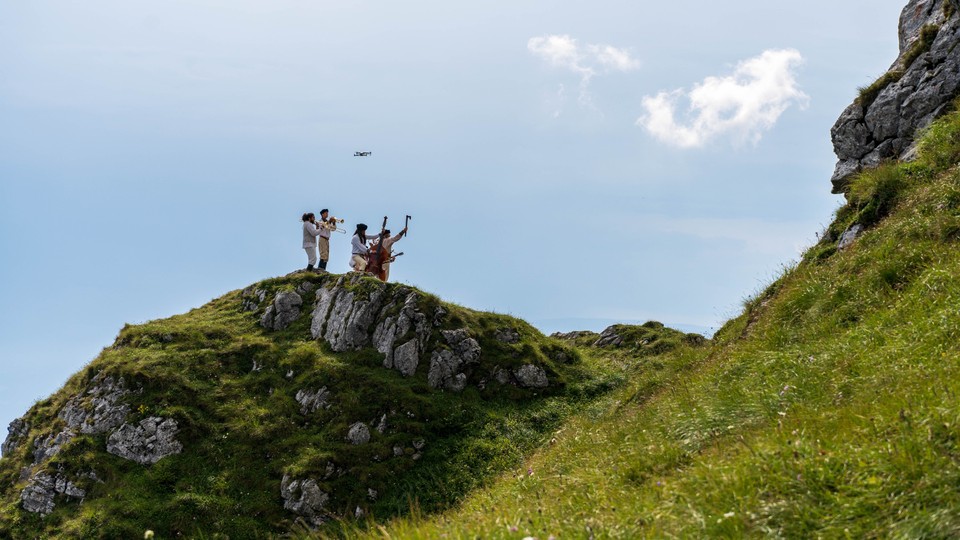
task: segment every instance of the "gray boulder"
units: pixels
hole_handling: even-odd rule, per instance
[[[256,311],[265,299],[266,295],[266,290],[258,288],[254,289],[252,286],[242,290],[242,309],[245,311]]]
[[[8,455],[19,447],[19,446],[26,438],[29,433],[30,425],[22,418],[13,420],[9,425],[7,436],[0,447],[0,453],[4,456]]]
[[[424,349],[430,332],[427,322],[427,317],[416,309],[419,294],[411,291],[404,299],[398,315],[394,316],[382,316],[373,333],[373,344],[384,356],[383,367],[396,369],[406,376],[412,376],[415,372],[419,361],[420,351]],[[383,308],[382,312],[389,312],[397,303],[392,302]],[[405,338],[409,336],[406,342],[401,345],[397,346],[397,341]],[[401,295],[404,291],[397,290]]]
[[[357,422],[350,426],[347,436],[347,440],[354,445],[359,445],[368,443],[371,436],[370,430],[366,424],[362,422]]]
[[[330,394],[326,386],[315,391],[311,391],[303,389],[297,392],[295,399],[301,404],[300,412],[305,415],[312,413],[321,408],[327,409],[331,406],[329,402]]]
[[[358,274],[349,278],[341,277],[333,286],[320,288],[317,292],[317,301],[311,324],[311,331],[314,339],[322,339],[328,343],[334,351],[339,352],[364,348],[371,345],[371,327],[377,319],[385,297],[386,284],[366,278],[362,292],[355,287],[365,278]]]
[[[267,307],[261,319],[260,323],[262,327],[272,330],[281,330],[286,328],[300,316],[300,308],[302,304],[302,299],[300,295],[292,291],[282,291],[277,294],[271,305]]]
[[[960,3],[955,0],[910,0],[901,13],[899,24],[899,54],[886,75],[888,83],[865,102],[861,96],[843,112],[831,130],[831,135],[838,162],[831,180],[834,194],[846,192],[851,176],[864,169],[874,167],[887,159],[903,159],[914,154],[913,141],[915,134],[947,111],[952,101],[960,92],[960,56],[953,51],[960,40]],[[918,55],[920,44],[927,40],[929,49]]]
[[[623,342],[623,338],[618,334],[615,326],[610,326],[603,331],[593,345],[597,347],[603,347],[610,346],[617,347],[621,346]]]
[[[58,414],[59,418],[63,419],[67,425],[83,434],[98,434],[110,431],[123,423],[130,411],[130,407],[122,401],[130,393],[123,379],[106,376],[101,372],[92,379],[89,387],[85,392],[70,398]]]
[[[34,458],[34,465],[40,465],[54,456],[59,453],[62,447],[72,440],[77,435],[71,430],[67,428],[55,434],[51,434],[44,437],[38,437],[34,442],[34,448],[33,452]]]
[[[58,494],[73,498],[82,499],[86,494],[85,490],[78,487],[64,476],[60,474],[53,476],[44,471],[33,476],[28,484],[21,493],[20,498],[22,506],[26,511],[46,515],[52,512],[55,507],[54,499]]]
[[[863,227],[859,224],[854,224],[843,233],[840,238],[838,244],[838,249],[843,250],[851,246],[856,238],[857,238],[862,231]]]
[[[109,436],[107,442],[107,451],[122,458],[134,461],[142,465],[152,464],[167,456],[180,453],[183,449],[182,444],[175,438],[178,431],[177,421],[171,418],[150,417],[143,420],[137,425],[124,424],[116,431]]]
[[[515,328],[500,328],[495,331],[494,335],[495,339],[503,343],[512,344],[520,342],[520,334]]]
[[[450,349],[435,350],[432,355],[428,376],[428,384],[434,388],[441,388],[457,392],[461,391],[465,388],[468,376],[464,371],[479,362],[482,350],[479,343],[468,335],[466,328],[456,330],[445,330],[441,332]]]
[[[309,523],[314,526],[319,526],[325,522],[326,508],[330,500],[329,494],[321,490],[316,480],[312,479],[295,480],[284,474],[281,483],[281,496],[284,501],[284,508],[301,516]]]
[[[541,367],[530,364],[526,364],[514,371],[514,375],[519,385],[528,388],[545,388],[549,386],[549,382],[545,370]]]

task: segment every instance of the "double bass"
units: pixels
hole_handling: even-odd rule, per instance
[[[387,269],[384,263],[390,263],[403,254],[402,252],[394,255],[391,250],[385,250],[383,244],[386,239],[385,236],[387,217],[384,216],[381,230],[376,247],[369,252],[368,257],[368,264],[366,268],[366,272],[376,277],[382,281],[386,281],[387,277]],[[404,231],[408,230],[408,224],[411,216],[407,215],[405,223]]]

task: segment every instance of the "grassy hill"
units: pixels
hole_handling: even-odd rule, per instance
[[[923,133],[916,162],[888,165],[860,174],[851,185],[848,200],[818,244],[765,290],[746,301],[743,313],[726,324],[704,348],[681,344],[651,359],[638,349],[619,353],[629,372],[627,382],[562,424],[545,445],[490,486],[471,493],[459,507],[435,516],[406,517],[373,529],[354,528],[357,536],[434,538],[737,537],[947,538],[960,534],[960,172],[960,116],[954,112]],[[838,252],[838,238],[855,223],[865,230],[850,246]],[[581,350],[589,351],[592,335],[573,338]]]
[[[0,460],[0,538],[74,537],[79,538],[140,538],[148,528],[160,538],[188,537],[257,538],[318,524],[329,533],[360,515],[382,519],[407,512],[414,497],[424,511],[443,510],[494,475],[515,465],[557,427],[560,421],[624,380],[618,371],[512,317],[468,310],[398,284],[384,285],[370,278],[298,274],[266,281],[230,293],[186,314],[124,328],[113,343],[54,395],[35,404],[21,420],[27,428]],[[336,352],[324,336],[314,340],[317,319],[312,299],[287,328],[273,329],[261,325],[265,312],[278,304],[273,299],[297,291],[306,299],[316,291],[338,292],[344,301],[333,306],[327,326],[361,317],[361,308],[379,298],[382,304],[366,335],[378,324],[408,312],[417,326],[396,336],[415,335],[425,352],[412,377],[384,367],[384,355],[370,344]],[[115,424],[124,421],[130,431],[149,418],[174,419],[182,451],[145,465],[107,451],[116,435]],[[464,371],[465,388],[460,392],[429,383],[427,357],[457,348],[444,342],[444,332],[465,330],[481,352]],[[316,524],[287,508],[280,489],[287,479],[312,479],[329,500]],[[41,475],[49,476],[53,507],[30,512],[21,500],[25,491],[44,488]],[[544,385],[525,386],[516,374],[524,365],[537,366],[547,378]],[[365,424],[369,440],[357,444],[346,439],[357,422]],[[333,340],[352,331],[347,327],[324,335]],[[119,411],[110,429],[96,428],[110,420],[109,410]],[[317,392],[318,401],[305,400],[301,391]],[[58,448],[51,442],[62,436],[67,441]]]

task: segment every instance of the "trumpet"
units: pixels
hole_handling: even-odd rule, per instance
[[[328,222],[332,224],[339,223],[344,223],[345,221],[344,219],[335,217],[331,217],[327,219],[327,223]]]

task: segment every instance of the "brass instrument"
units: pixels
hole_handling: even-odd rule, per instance
[[[339,223],[343,223],[346,221],[344,219],[335,217],[331,217],[326,220],[322,221],[322,225],[325,229],[343,234],[348,232],[344,229],[340,228],[336,225]]]

